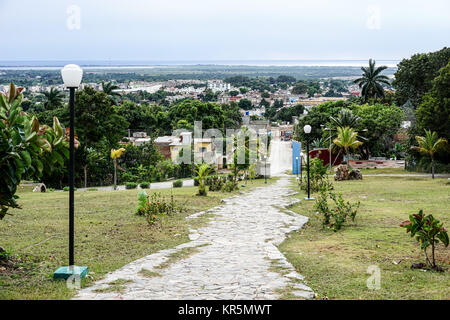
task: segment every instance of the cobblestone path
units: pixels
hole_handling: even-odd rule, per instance
[[[297,201],[289,197],[291,182],[287,176],[281,176],[277,182],[224,200],[224,204],[215,208],[189,216],[191,220],[205,213],[214,215],[206,226],[198,230],[190,230],[190,242],[139,259],[109,274],[92,286],[81,289],[75,299],[275,299],[280,298],[280,290],[287,290],[300,299],[309,299],[314,297],[314,293],[305,283],[302,276],[296,272],[292,266],[279,251],[276,246],[284,240],[287,234],[302,227],[307,222],[307,218],[293,213],[284,208]]]

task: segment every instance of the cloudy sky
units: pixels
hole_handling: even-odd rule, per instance
[[[406,1],[392,0],[310,0],[125,0],[53,0],[0,0],[0,27],[3,32],[3,45],[0,51],[0,60],[245,60],[292,59],[366,59],[370,57],[378,59],[401,59],[414,53],[434,51],[450,44],[450,0],[410,0]]]

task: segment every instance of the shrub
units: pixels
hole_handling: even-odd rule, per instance
[[[238,183],[234,181],[227,181],[222,187],[222,191],[227,192],[231,192],[235,190],[238,190]]]
[[[173,182],[173,187],[176,188],[181,188],[183,185],[183,181],[181,180],[177,180]]]
[[[215,175],[207,178],[207,184],[209,187],[209,191],[220,191],[222,188],[224,184],[224,180],[227,179],[220,176]]]
[[[154,193],[148,197],[144,190],[143,190],[138,193],[138,207],[137,214],[145,217],[148,223],[152,225],[157,223],[157,221],[163,218],[166,218],[171,215],[178,212],[182,212],[185,208],[181,205],[180,205],[174,201],[173,196],[168,200],[159,193]]]
[[[149,188],[150,184],[150,182],[145,181],[140,183],[140,187],[143,189],[145,189]]]
[[[311,192],[317,192],[321,190],[324,186],[329,189],[333,187],[328,180],[327,171],[327,167],[323,165],[322,161],[318,158],[311,158],[310,161],[310,188]],[[301,189],[305,191],[307,190],[307,171],[305,171],[305,176],[302,180]]]
[[[70,191],[70,187],[69,186],[65,186],[64,188],[63,186],[63,191],[67,191],[65,192]],[[74,191],[78,190],[76,189],[78,188],[74,187]]]
[[[352,204],[343,200],[342,194],[336,195],[332,190],[325,186],[323,186],[320,191],[318,198],[317,198],[314,206],[319,212],[322,216],[322,223],[324,227],[328,226],[332,228],[335,232],[341,229],[342,225],[346,222],[349,216],[353,222],[355,220],[358,209],[360,205],[359,201],[356,203]],[[334,204],[334,207],[330,207],[329,204],[328,199],[332,200]]]
[[[137,188],[137,186],[138,184],[134,182],[127,182],[125,186],[127,190],[128,189],[133,189]]]
[[[436,265],[435,256],[435,245],[441,241],[446,248],[449,244],[449,239],[447,231],[439,220],[430,215],[424,215],[423,210],[420,210],[418,214],[409,215],[409,219],[400,224],[401,227],[406,228],[407,233],[410,232],[411,236],[416,238],[425,254],[426,259],[426,263],[436,270],[443,270]],[[428,255],[427,250],[431,245],[431,261]]]

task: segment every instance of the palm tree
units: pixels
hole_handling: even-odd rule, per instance
[[[102,89],[104,93],[114,100],[114,97],[119,96],[120,96],[119,92],[115,91],[115,90],[119,89],[119,86],[116,85],[111,82],[105,83],[103,80],[102,82]]]
[[[206,196],[207,194],[205,184],[205,180],[212,170],[212,169],[208,164],[204,163],[202,164],[196,164],[196,166],[195,173],[196,173],[198,177],[197,178],[199,184],[199,188],[198,195],[202,196]]]
[[[434,180],[435,167],[434,158],[434,154],[440,150],[447,142],[447,140],[443,138],[439,138],[437,132],[431,132],[431,130],[425,130],[425,136],[415,136],[416,140],[419,146],[414,146],[410,149],[416,150],[421,153],[429,155],[431,159],[432,171],[432,177]]]
[[[121,156],[125,151],[125,149],[124,148],[120,148],[118,149],[111,149],[111,158],[113,159],[114,167],[114,190],[118,189],[117,188],[117,168],[121,169],[117,162],[117,159],[121,157]]]
[[[370,98],[377,98],[384,97],[385,93],[383,88],[381,84],[385,84],[390,85],[389,79],[387,76],[379,74],[384,70],[387,69],[387,66],[383,66],[375,68],[375,60],[369,59],[369,67],[360,67],[363,72],[362,77],[355,80],[354,83],[358,84],[361,89],[362,87],[361,95],[366,101]]]
[[[353,128],[358,127],[360,119],[360,117],[356,115],[354,115],[352,111],[348,109],[342,109],[339,113],[337,117],[330,117],[332,124],[336,127],[348,127]]]
[[[357,141],[358,132],[356,132],[353,128],[347,127],[338,127],[337,130],[337,136],[333,141],[334,145],[339,148],[339,150],[338,157],[341,151],[343,151],[345,157],[349,156],[349,151],[357,149],[357,148],[364,143],[358,140]]]
[[[44,103],[46,109],[49,110],[57,109],[63,105],[63,102],[64,94],[60,91],[54,88],[51,88],[50,91],[44,92],[43,93],[47,101]]]

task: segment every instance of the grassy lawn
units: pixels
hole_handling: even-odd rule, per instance
[[[450,257],[449,250],[440,245],[437,250],[437,261],[446,271],[442,273],[410,269],[412,263],[424,262],[425,258],[416,241],[399,226],[402,221],[407,220],[409,214],[416,213],[422,208],[427,215],[431,213],[450,230],[450,186],[447,179],[437,179],[406,177],[366,177],[361,181],[334,182],[335,190],[343,193],[344,199],[353,202],[360,201],[361,205],[354,224],[350,222],[336,233],[329,229],[323,229],[320,218],[313,208],[314,201],[303,201],[292,207],[293,211],[309,217],[310,221],[304,228],[293,234],[280,245],[280,249],[317,294],[319,299],[450,299]],[[365,284],[370,275],[366,269],[371,265],[377,265],[381,271],[381,290],[369,290]],[[303,199],[305,193],[299,193],[298,198]]]
[[[363,168],[365,169],[360,169],[360,170],[363,175],[366,174],[428,174],[426,173],[421,172],[417,172],[407,171],[403,169],[405,168],[376,168],[378,169],[372,168]]]
[[[144,217],[136,216],[138,190],[75,192],[75,261],[77,265],[88,266],[90,278],[86,279],[83,285],[87,285],[101,278],[108,272],[115,270],[132,261],[160,250],[176,246],[189,240],[188,233],[189,226],[197,227],[208,220],[202,217],[188,221],[184,218],[189,214],[219,205],[222,199],[231,196],[236,193],[209,192],[207,197],[196,197],[197,187],[173,188],[174,199],[180,202],[185,202],[189,212],[172,216],[158,226],[149,226]],[[53,281],[52,276],[57,267],[67,265],[68,255],[68,192],[31,193],[32,187],[23,187],[19,193],[19,202],[23,208],[10,211],[14,216],[7,216],[0,222],[1,246],[13,254],[14,268],[4,268],[0,266],[0,299],[67,299],[73,296],[74,292],[67,288],[64,281]],[[264,185],[264,180],[260,178],[239,191],[247,191],[254,187]],[[171,189],[154,190],[170,197]]]

